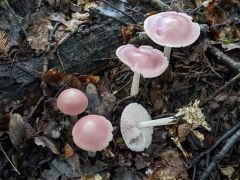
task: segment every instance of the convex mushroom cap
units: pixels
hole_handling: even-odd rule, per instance
[[[174,47],[183,47],[187,46],[191,44],[197,40],[200,34],[200,27],[198,23],[196,23],[192,22],[192,17],[187,15],[188,14],[173,12],[175,11],[171,11],[169,12],[165,12],[159,13],[155,15],[149,16],[144,22],[144,27],[145,31],[150,38],[156,43],[163,46]]]
[[[60,93],[57,99],[57,105],[60,110],[65,114],[72,116],[75,116],[85,111],[88,105],[88,100],[86,95],[81,91],[77,89],[73,88],[70,88],[65,90]]]
[[[93,152],[100,151],[107,147],[112,139],[113,137],[112,133],[113,129],[112,124],[105,117],[97,115],[87,115],[78,120],[76,124],[74,126],[72,132],[73,140],[76,145],[80,148],[87,151]]]
[[[165,71],[168,66],[168,62],[167,59],[162,52],[149,46],[141,46],[138,48],[133,45],[129,44],[125,45],[121,45],[116,51],[116,54],[119,59],[125,64],[130,67],[132,71],[140,73],[143,77],[148,78],[156,77],[160,75]]]

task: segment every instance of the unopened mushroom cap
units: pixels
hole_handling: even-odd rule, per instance
[[[132,69],[132,71],[135,71],[143,75],[143,77],[148,78],[156,77],[160,75],[165,71],[168,66],[168,62],[169,63],[167,59],[162,52],[149,46],[141,46],[138,48],[133,45],[129,44],[125,45],[123,45],[119,47],[116,51],[117,56],[121,61]]]
[[[175,11],[171,11],[169,12],[165,12],[159,13],[155,15],[149,16],[144,22],[144,27],[145,31],[150,38],[156,43],[163,46],[174,47],[183,47],[187,46],[191,44],[197,40],[200,34],[200,27],[198,23],[196,23],[192,22],[192,17],[188,16],[187,14],[174,12]]]
[[[152,139],[153,129],[152,127],[148,128],[138,128],[138,123],[141,122],[145,121],[149,121],[152,119],[151,118],[147,111],[142,105],[136,103],[132,103],[128,105],[127,105],[122,113],[120,125],[121,131],[121,133],[127,147],[134,151],[140,152],[149,147],[151,143]]]
[[[85,111],[88,105],[88,100],[86,95],[81,91],[77,89],[73,88],[70,88],[65,90],[60,93],[57,99],[57,105],[58,107],[63,113],[68,115],[73,116],[77,115]]]
[[[112,139],[113,137],[112,133],[113,129],[112,124],[105,117],[97,115],[87,115],[78,120],[76,124],[74,126],[72,132],[73,140],[76,145],[80,148],[87,151],[93,152],[100,151],[107,147]]]

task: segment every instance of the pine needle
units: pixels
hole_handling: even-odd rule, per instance
[[[10,49],[10,45],[8,43],[8,38],[4,32],[0,31],[0,57],[8,57],[8,53]]]

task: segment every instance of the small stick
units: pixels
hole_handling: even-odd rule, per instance
[[[127,14],[121,10],[119,9],[115,6],[105,0],[102,0],[102,2],[103,2],[116,10],[120,12],[131,19],[134,23],[137,23],[137,21],[131,16]]]
[[[211,46],[208,47],[209,52],[213,54],[216,58],[217,57],[218,60],[224,64],[230,69],[237,73],[240,73],[240,63],[235,62],[232,58],[228,56],[221,51],[215,47]]]
[[[212,161],[209,165],[205,170],[202,175],[201,174],[200,180],[204,180],[207,179],[207,178],[210,173],[225,156],[233,145],[239,140],[240,136],[240,129],[237,131],[229,138],[224,146],[220,152],[216,155],[215,156]]]
[[[233,128],[228,131],[222,136],[221,135],[221,139],[220,137],[211,148],[206,150],[206,151],[203,152],[199,155],[190,161],[190,163],[187,163],[191,166],[189,167],[194,166],[195,166],[200,159],[204,156],[208,154],[219,145],[222,141],[226,139],[233,134],[236,130],[240,128],[240,123],[236,124]]]
[[[171,7],[160,0],[143,0],[143,2],[148,3],[149,3],[156,8],[157,8],[163,11],[170,11],[173,9]]]
[[[0,148],[3,153],[4,154],[6,158],[9,162],[16,172],[20,175],[20,173],[11,161],[4,150],[1,143],[0,144]]]
[[[238,80],[240,79],[240,73],[238,74],[231,79],[231,80],[226,83],[221,87],[215,91],[215,92],[210,95],[208,99],[200,103],[200,107],[204,106],[205,105],[214,98],[220,93],[228,87],[233,83]]]

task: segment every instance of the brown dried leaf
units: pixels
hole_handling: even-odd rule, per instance
[[[42,79],[45,83],[49,84],[52,83],[56,83],[62,79],[64,75],[64,74],[60,72],[56,69],[51,69],[47,71],[46,71],[42,77]]]
[[[65,159],[66,159],[73,156],[74,154],[75,153],[73,148],[67,143],[65,143],[64,148],[64,155]]]
[[[80,75],[78,78],[81,82],[85,82],[89,83],[96,84],[99,82],[100,78],[99,76],[84,75]]]
[[[37,54],[38,53],[45,51],[47,49],[48,41],[48,32],[52,27],[51,23],[48,19],[48,15],[47,17],[44,12],[40,10],[35,13],[30,17],[32,22],[32,25],[26,30],[26,34],[27,40],[32,49],[36,50]]]
[[[67,85],[74,88],[81,89],[82,85],[81,86],[81,81],[73,75],[71,74],[66,74],[59,71],[55,69],[51,69],[45,73],[42,77],[42,79],[46,84],[50,84],[52,83],[61,85],[65,86]]]
[[[133,24],[128,24],[128,25],[123,27],[122,30],[122,36],[125,43],[129,41],[132,37],[134,33],[134,29],[135,29]]]
[[[178,138],[180,142],[181,142],[185,141],[186,137],[190,131],[191,130],[190,125],[189,125],[185,123],[186,124],[180,124],[178,127]]]
[[[39,137],[35,137],[34,140],[35,144],[37,144],[39,146],[47,147],[55,154],[60,154],[60,153],[55,143],[51,140],[44,136],[37,136]]]
[[[187,165],[185,163],[181,158],[177,150],[167,150],[161,154],[162,162],[163,166],[155,171],[151,177],[149,179],[188,179],[187,169]]]
[[[25,124],[20,114],[14,113],[15,114],[10,114],[9,132],[10,139],[14,147],[18,150],[20,150],[23,146],[25,138]]]

